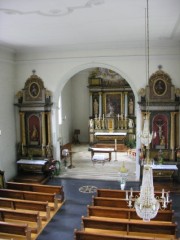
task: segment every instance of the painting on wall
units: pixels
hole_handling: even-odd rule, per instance
[[[30,114],[27,118],[27,125],[28,135],[27,133],[28,139],[28,144],[31,145],[37,146],[41,144],[41,126],[40,122],[41,123],[39,114]]]
[[[112,117],[117,115],[120,114],[121,110],[121,93],[119,92],[114,92],[110,93],[105,93],[104,96],[104,112],[107,118],[108,117]]]

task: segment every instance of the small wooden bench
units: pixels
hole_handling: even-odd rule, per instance
[[[33,233],[38,233],[42,227],[41,219],[39,213],[40,212],[25,212],[21,210],[16,210],[4,209],[0,208],[0,221],[8,222],[12,222],[19,223],[17,222],[23,223],[21,222],[28,224],[28,225]]]
[[[88,232],[81,230],[75,230],[74,233],[74,239],[77,240],[162,240],[162,238],[148,237],[146,236],[142,237],[144,236],[137,237],[139,236],[122,235],[114,235],[99,233],[92,232]]]
[[[126,219],[131,220],[135,219],[143,221],[138,216],[135,209],[127,208],[117,208],[98,206],[87,206],[87,215],[90,217],[96,217],[111,218]],[[173,222],[174,220],[174,211],[172,210],[161,211],[159,210],[156,216],[152,221],[156,221]]]
[[[132,221],[121,219],[99,219],[87,217],[82,217],[82,219],[83,229],[88,232],[90,230],[92,233],[92,230],[97,233],[99,232],[110,233],[111,235],[116,234],[123,235],[142,236],[168,238],[172,239],[176,238],[176,231],[177,225],[176,223],[160,222],[147,222],[135,220],[130,220]]]
[[[64,193],[63,186],[46,185],[38,184],[23,183],[11,182],[6,182],[6,188],[16,190],[29,191],[36,192],[51,193],[55,193],[57,198],[62,202],[64,201]]]
[[[23,200],[8,198],[0,198],[0,208],[5,208],[17,210],[15,209],[22,209],[20,210],[24,209],[24,211],[29,212],[35,211],[39,211],[41,218],[46,221],[46,220],[50,219],[50,208],[48,204],[48,202],[34,201],[27,200]]]
[[[52,210],[57,209],[58,207],[58,201],[55,193],[42,193],[38,192],[24,191],[18,190],[4,189],[0,189],[0,197],[19,199],[26,200],[36,201],[40,201],[49,202],[49,205]]]
[[[27,240],[31,240],[31,231],[27,224],[20,224],[4,222],[0,221],[0,238],[3,237],[5,238],[7,236],[20,240],[23,239]]]
[[[103,206],[119,208],[129,208],[128,205],[128,201],[124,199],[119,198],[115,198],[101,197],[94,197],[93,195],[92,200],[92,205],[97,206]],[[167,205],[166,211],[167,210],[172,210],[172,201],[170,201]],[[133,206],[134,203],[132,203]],[[133,202],[135,201],[131,201]]]

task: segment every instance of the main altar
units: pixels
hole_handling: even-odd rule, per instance
[[[90,74],[88,87],[89,89],[90,116],[89,117],[89,141],[90,145],[101,144],[111,144],[111,146],[117,144],[117,146],[125,144],[125,140],[135,140],[136,125],[135,106],[135,98],[132,90],[130,86],[124,78],[117,73],[111,70],[102,68],[97,68]]]

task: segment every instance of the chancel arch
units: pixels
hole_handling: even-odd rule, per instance
[[[106,118],[105,111],[109,110],[107,105],[104,104],[108,97],[113,97],[116,101],[119,99],[118,103],[120,110],[115,110],[116,119],[114,124],[117,128],[117,120],[119,115],[119,120],[122,115],[130,116],[130,115],[134,117],[136,114],[136,119],[131,120],[127,122],[127,120],[123,122],[128,128],[133,126],[133,139],[136,135],[136,128],[138,131],[139,127],[136,123],[136,120],[140,117],[136,113],[138,112],[137,105],[137,95],[133,81],[121,71],[115,67],[104,64],[91,63],[89,64],[81,65],[74,69],[72,69],[60,80],[59,87],[56,88],[57,90],[54,95],[54,99],[57,104],[60,94],[62,98],[62,117],[63,121],[61,127],[58,123],[58,108],[55,109],[57,115],[55,119],[55,123],[57,130],[55,133],[56,135],[54,139],[56,144],[57,154],[56,158],[60,157],[59,156],[58,147],[60,143],[64,144],[69,141],[70,143],[72,140],[74,129],[80,129],[80,142],[89,142],[89,121],[93,116],[94,106],[92,105],[92,101],[97,93],[98,109],[98,114],[100,113],[102,117]],[[97,68],[102,69],[109,72],[114,74],[116,79],[115,85],[117,85],[118,76],[126,80],[128,86],[128,90],[123,92],[124,88],[122,85],[119,89],[114,88],[115,92],[112,91],[112,86],[106,86],[106,89],[111,88],[109,92],[104,90],[104,92],[100,91],[96,93],[89,90],[89,82],[92,74]],[[71,101],[71,109],[67,110],[63,106],[67,104],[67,101]],[[64,136],[61,130],[67,133],[70,128],[71,135],[69,132],[70,137]],[[73,89],[71,96],[69,93],[68,86]],[[71,125],[67,126],[67,122],[71,121]],[[69,94],[69,99],[64,96]],[[134,103],[132,108],[131,101]],[[72,111],[70,116],[69,111]],[[123,127],[119,125],[119,128]],[[110,120],[109,124],[112,122]]]

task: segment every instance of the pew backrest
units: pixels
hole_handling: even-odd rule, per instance
[[[58,205],[58,201],[56,197],[56,194],[52,193],[44,193],[38,192],[24,191],[18,190],[4,189],[0,189],[0,197],[10,198],[26,200],[37,201],[48,201],[49,203],[53,203],[55,209],[57,209]]]
[[[31,222],[35,223],[34,228],[31,227],[32,232],[39,232],[42,227],[41,219],[39,213],[40,212],[27,212],[20,210],[22,211],[17,210],[13,210],[0,208],[0,221],[5,221],[5,222],[13,220],[22,221],[27,223]]]
[[[63,186],[46,185],[40,184],[21,183],[13,182],[6,182],[6,187],[9,189],[17,190],[28,191],[36,192],[51,193],[55,193],[56,195],[56,197],[60,198],[61,202],[64,200],[64,193]]]
[[[138,235],[143,233],[147,235],[148,236],[152,236],[152,235],[156,236],[164,234],[164,235],[168,235],[172,237],[176,238],[176,231],[177,225],[176,223],[154,222],[147,222],[139,221],[135,220],[135,221],[131,220],[131,221],[120,219],[110,219],[112,220],[106,219],[101,219],[86,217],[82,217],[82,222],[84,229],[88,228],[104,230],[117,231],[121,233],[127,234],[127,235],[131,233],[138,236]]]
[[[129,208],[117,208],[98,206],[87,206],[87,215],[90,216],[102,217],[113,218],[119,218],[131,220],[131,219],[135,219],[140,220],[140,219],[137,214],[135,209]],[[174,220],[174,211],[172,210],[167,210],[165,211],[158,211],[158,212],[155,218],[151,220],[156,221],[173,222]]]
[[[31,240],[31,231],[28,226],[27,224],[21,224],[9,223],[0,221],[0,233],[3,233],[12,235],[16,235],[25,236],[26,240]]]
[[[121,235],[114,235],[99,233],[92,233],[80,230],[75,230],[74,232],[74,236],[75,240],[161,240],[158,238],[150,237],[144,236],[146,237],[141,236],[137,237],[139,236]],[[162,238],[160,239],[162,240]]]
[[[115,198],[101,197],[94,197],[93,195],[92,200],[92,205],[97,206],[105,206],[109,207],[124,208],[129,208],[128,205],[128,201],[124,199],[119,198]],[[167,210],[172,210],[172,201],[170,201],[167,205]],[[134,204],[134,200],[132,200],[132,207]]]
[[[9,198],[0,198],[0,207],[2,208],[15,209],[13,210],[19,209],[23,209],[27,211],[39,211],[41,216],[43,220],[48,220],[50,217],[50,208],[48,204],[48,202],[33,201],[25,200],[21,200]],[[42,212],[45,214],[41,215],[41,213]]]
[[[127,192],[129,195],[130,193],[130,191],[124,190],[108,189],[97,189],[97,196],[100,197],[118,198],[120,198],[125,199],[126,197]],[[141,191],[133,191],[133,197],[138,196],[139,196],[140,192]],[[158,191],[156,191],[155,194],[155,196],[160,197],[162,196],[162,192]]]

